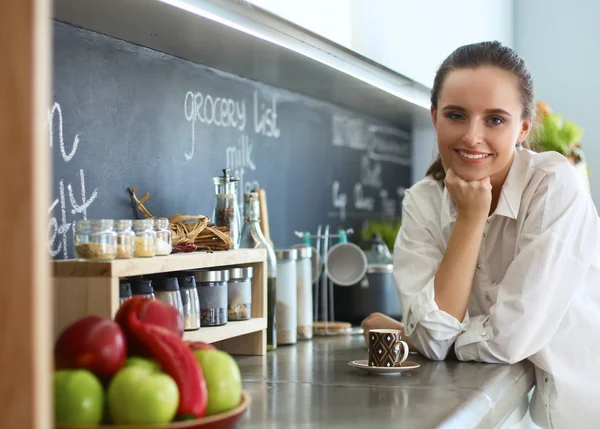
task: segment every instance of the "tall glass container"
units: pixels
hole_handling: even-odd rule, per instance
[[[237,186],[239,179],[230,176],[230,169],[223,169],[223,176],[214,177],[213,180],[215,188],[216,200],[212,219],[216,226],[224,226],[229,228],[230,236],[233,242],[233,249],[238,248],[240,243],[240,236],[242,224],[242,220],[237,199]]]
[[[260,227],[260,209],[257,193],[252,192],[244,194],[244,209],[245,221],[241,236],[240,243],[240,248],[263,248],[267,250],[267,350],[273,350],[277,348],[277,331],[276,298],[277,276],[277,259],[273,248],[267,241],[264,236]]]

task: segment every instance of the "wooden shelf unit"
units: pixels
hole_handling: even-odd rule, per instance
[[[265,355],[266,351],[266,335],[267,321],[266,304],[267,284],[266,251],[262,249],[239,249],[212,253],[198,252],[148,258],[138,258],[100,262],[71,260],[55,261],[53,266],[54,270],[54,336],[57,337],[61,330],[78,319],[93,314],[112,319],[119,308],[119,280],[126,277],[218,267],[253,266],[251,319],[247,321],[231,322],[219,327],[202,327],[196,331],[184,332],[184,340],[202,341],[215,344],[219,348],[233,354]]]

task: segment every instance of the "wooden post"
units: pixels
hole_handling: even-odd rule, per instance
[[[50,97],[51,69],[51,0],[4,0],[0,8],[0,264],[0,423],[1,428],[38,429],[50,429],[52,425],[51,367],[52,363],[51,284],[47,248],[50,169],[48,136],[46,123]]]

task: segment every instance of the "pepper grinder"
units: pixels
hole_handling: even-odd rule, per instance
[[[242,221],[237,198],[237,187],[239,179],[230,175],[230,169],[223,169],[223,176],[214,177],[213,180],[215,188],[216,200],[212,219],[215,225],[228,227],[230,236],[233,242],[233,249],[239,248]]]

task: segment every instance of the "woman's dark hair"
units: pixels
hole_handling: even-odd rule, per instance
[[[459,47],[446,58],[437,71],[431,93],[431,106],[437,110],[439,96],[446,78],[452,71],[464,69],[475,69],[487,66],[493,66],[512,73],[518,78],[523,110],[521,117],[534,120],[536,111],[534,87],[532,78],[522,58],[513,50],[497,41],[487,41]],[[436,180],[441,181],[445,179],[445,175],[440,156],[430,167],[425,174],[430,175]],[[522,146],[529,147],[529,142],[521,142]]]

